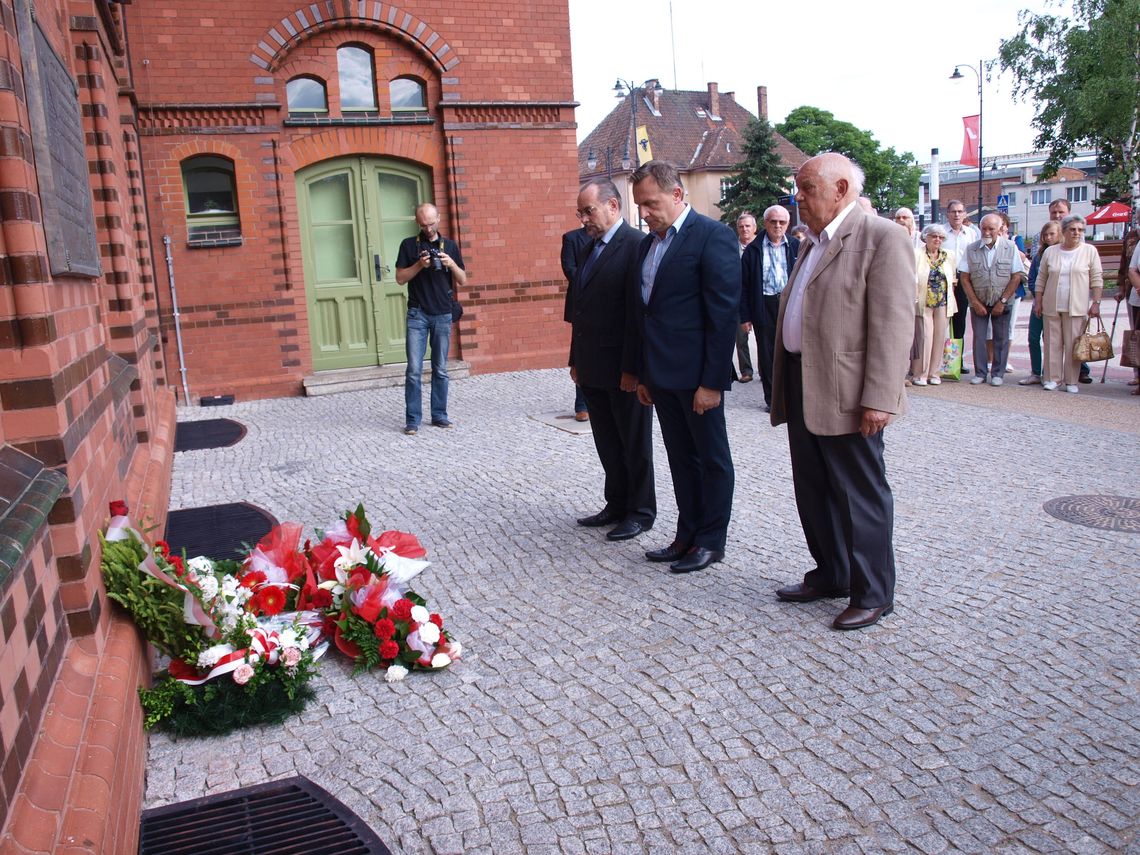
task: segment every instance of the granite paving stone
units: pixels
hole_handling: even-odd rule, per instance
[[[146,808],[297,774],[306,775],[358,813],[396,853],[643,853],[1119,852],[1140,848],[1140,706],[1136,690],[1140,534],[1078,526],[1045,514],[1042,504],[1061,495],[1140,495],[1140,408],[1119,379],[1063,397],[1030,387],[931,386],[911,394],[911,412],[886,430],[888,476],[895,494],[896,612],[868,631],[836,634],[828,625],[843,603],[779,604],[773,592],[811,568],[794,504],[785,428],[769,426],[756,383],[727,394],[726,417],[737,475],[726,559],[703,572],[677,578],[641,553],[671,541],[677,514],[659,430],[653,433],[659,516],[651,533],[617,544],[574,520],[602,508],[601,475],[591,439],[530,418],[568,401],[565,369],[469,377],[451,384],[456,430],[402,435],[402,388],[180,409],[179,420],[232,417],[249,430],[234,447],[176,454],[171,509],[246,500],[313,533],[362,500],[375,527],[415,532],[433,564],[414,584],[465,649],[451,669],[387,685],[380,674],[358,674],[334,652],[322,661],[309,709],[279,725],[206,740],[149,735]]]

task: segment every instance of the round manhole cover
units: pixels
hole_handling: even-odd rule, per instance
[[[1091,495],[1087,496],[1067,496],[1048,500],[1043,507],[1047,513],[1061,520],[1104,530],[1140,533],[1140,498],[1105,495]]]

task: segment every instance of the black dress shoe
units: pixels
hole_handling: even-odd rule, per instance
[[[677,574],[688,573],[702,570],[724,558],[724,551],[707,549],[703,547],[693,547],[682,559],[670,565],[670,572]]]
[[[645,553],[645,557],[652,562],[672,562],[681,558],[689,551],[690,547],[677,541],[675,541],[668,546],[660,549],[650,550]]]
[[[837,598],[848,597],[850,593],[849,589],[838,589],[828,590],[818,589],[804,583],[796,583],[777,590],[776,594],[779,600],[790,602],[806,603],[826,598]]]
[[[578,524],[585,527],[600,527],[612,524],[621,520],[622,514],[607,508],[595,514],[577,520]]]
[[[840,630],[852,630],[867,627],[875,624],[883,617],[893,612],[893,603],[876,608],[866,609],[850,606],[837,616],[832,625],[833,629]]]
[[[622,541],[634,538],[650,528],[634,520],[625,520],[605,535],[609,541]]]

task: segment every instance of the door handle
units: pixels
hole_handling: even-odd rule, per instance
[[[382,265],[380,254],[374,254],[374,262],[375,276],[378,281],[382,279],[384,272],[390,271],[388,267]]]

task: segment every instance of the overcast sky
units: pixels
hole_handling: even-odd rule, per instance
[[[962,145],[962,117],[978,113],[977,75],[963,68],[964,80],[948,80],[956,63],[977,66],[980,59],[996,59],[1001,39],[1016,34],[1020,9],[1068,13],[1072,6],[1046,6],[1047,0],[958,0],[933,4],[885,0],[869,3],[838,0],[774,3],[765,0],[672,0],[676,66],[675,87],[668,0],[649,0],[627,5],[608,0],[569,0],[579,142],[616,106],[613,88],[617,76],[640,84],[655,76],[666,89],[704,90],[710,80],[718,83],[721,92],[734,91],[739,102],[755,114],[757,85],[767,85],[769,118],[775,125],[798,105],[819,107],[873,134],[881,145],[912,152],[921,163],[929,160],[931,147],[939,147],[941,160],[958,160]],[[1012,81],[995,69],[984,89],[983,135],[984,157],[1031,151],[1034,137],[1031,106],[1011,100]],[[636,8],[640,17],[629,20],[614,13]]]

